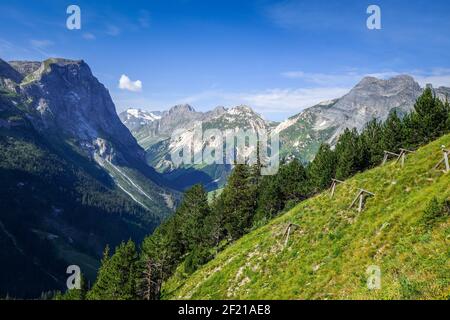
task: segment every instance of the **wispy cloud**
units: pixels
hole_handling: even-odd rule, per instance
[[[47,48],[54,45],[53,41],[45,39],[43,40],[39,40],[33,39],[29,41],[31,42],[30,43],[33,47],[43,49]]]
[[[120,89],[129,91],[134,92],[141,92],[142,90],[142,82],[139,80],[133,81],[127,76],[123,74],[120,79],[119,82],[119,87]]]
[[[369,76],[381,79],[388,79],[399,75],[406,74],[411,75],[422,87],[429,83],[436,87],[441,86],[450,86],[450,69],[440,68],[429,70],[391,71],[386,71],[371,73],[367,73],[354,71],[348,72],[338,73],[309,73],[298,70],[282,72],[281,76],[289,79],[305,81],[305,83],[323,86],[352,86],[358,82],[363,78]]]
[[[25,56],[29,54],[30,50],[26,47],[19,46],[7,40],[0,38],[0,58],[4,59],[8,57],[8,56],[12,58],[13,59],[17,59],[21,57],[21,56]]]
[[[121,31],[122,30],[118,27],[114,25],[110,24],[109,23],[106,27],[106,29],[105,33],[108,35],[112,36],[116,36],[120,35]]]
[[[10,42],[6,40],[2,39],[0,39],[0,54],[4,54],[13,50],[14,49],[14,45]]]
[[[424,86],[428,84],[432,84],[433,86],[437,87],[441,86],[450,87],[450,69],[444,68],[438,68],[434,69],[430,72],[425,72],[419,70],[412,74],[418,82],[419,82],[421,86]]]
[[[220,105],[233,106],[243,104],[250,106],[260,113],[266,114],[273,113],[297,113],[308,107],[312,106],[325,100],[329,100],[340,97],[348,92],[349,88],[343,87],[327,87],[325,88],[277,88],[258,91],[242,92],[207,91],[192,95],[178,100],[177,103],[181,103],[200,104],[206,101],[216,101],[216,105]]]
[[[430,82],[434,87],[443,86],[450,87],[450,69],[436,69],[429,71],[422,71],[418,70],[402,72],[392,71],[386,71],[371,73],[367,73],[355,71],[344,72],[340,74],[313,73],[309,73],[301,71],[291,71],[283,72],[282,76],[286,77],[293,80],[301,80],[303,85],[298,87],[284,88],[275,88],[257,91],[239,92],[231,92],[219,90],[210,90],[191,95],[176,101],[178,103],[203,104],[207,103],[212,106],[212,100],[217,105],[223,105],[230,106],[242,104],[246,104],[252,107],[261,114],[275,114],[279,113],[290,114],[294,114],[321,102],[334,99],[339,98],[346,94],[359,82],[366,76],[370,76],[382,79],[388,79],[398,75],[407,74],[413,76],[418,83],[423,87]]]
[[[96,37],[93,33],[87,32],[83,34],[82,37],[86,40],[95,40],[96,38]]]
[[[328,74],[324,73],[310,73],[298,70],[282,72],[281,75],[282,76],[289,79],[299,79],[309,83],[326,86],[330,86],[346,84],[357,81],[361,79],[361,75],[355,72],[349,72],[337,74],[331,73]]]
[[[50,40],[46,39],[31,39],[29,42],[32,48],[33,49],[38,52],[42,55],[46,57],[55,56],[55,55],[49,52],[48,49],[54,45],[54,42]]]
[[[333,87],[335,88],[310,88],[288,89],[271,89],[260,92],[238,94],[236,98],[243,101],[243,103],[254,107],[258,112],[265,113],[290,112],[298,112],[306,108],[317,104],[323,101],[337,98],[342,96],[348,92],[349,88]]]

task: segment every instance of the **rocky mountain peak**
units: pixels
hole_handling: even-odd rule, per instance
[[[179,113],[185,113],[196,112],[194,108],[188,104],[178,104],[180,105],[176,105],[169,109],[168,113],[170,114]]]
[[[236,111],[243,112],[254,113],[253,109],[250,107],[246,105],[238,105],[240,106],[233,107],[233,108],[229,110],[232,111]]]
[[[360,91],[375,92],[379,93],[383,91],[387,92],[392,91],[397,91],[405,89],[413,89],[420,90],[420,86],[414,79],[414,78],[408,75],[399,75],[388,79],[381,79],[369,76],[362,79],[351,91]]]
[[[24,77],[36,71],[40,67],[42,63],[37,61],[9,61],[9,64],[16,70]]]
[[[90,68],[83,60],[49,59],[42,62],[36,70],[37,63],[15,61],[14,65],[24,74],[30,72],[22,81],[19,89],[21,94],[28,102],[29,107],[36,111],[31,119],[35,128],[42,132],[49,131],[64,135],[79,142],[84,149],[93,154],[104,148],[98,145],[98,142],[103,140],[107,142],[109,152],[108,156],[111,161],[119,160],[144,162],[144,152],[139,146],[131,134],[122,123],[116,113],[115,106],[107,90],[92,73]],[[18,69],[12,69],[19,74]]]

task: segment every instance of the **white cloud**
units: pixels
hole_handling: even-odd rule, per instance
[[[48,40],[40,40],[32,39],[31,41],[30,39],[30,44],[34,47],[40,49],[48,48],[54,44],[52,41]]]
[[[119,88],[123,90],[126,90],[134,92],[138,92],[142,91],[142,83],[140,80],[132,81],[131,81],[129,77],[123,74],[120,79],[119,82]]]
[[[244,103],[254,107],[258,111],[264,113],[289,112],[298,112],[306,108],[317,104],[323,101],[338,98],[349,92],[349,88],[332,87],[334,88],[309,88],[287,89],[271,89],[260,92],[237,94],[236,98]]]
[[[278,88],[264,90],[260,91],[244,92],[207,91],[186,97],[177,101],[177,103],[185,103],[196,104],[215,101],[215,105],[222,105],[233,106],[242,104],[246,104],[253,108],[258,112],[263,114],[276,113],[289,113],[294,114],[299,112],[308,107],[313,106],[323,101],[338,98],[348,93],[350,88],[344,87],[328,87],[324,88],[320,87],[318,88],[286,88],[282,89]]]
[[[48,49],[54,45],[54,42],[50,40],[45,40],[47,39],[41,40],[33,39],[29,41],[32,48],[32,49],[36,51],[42,55],[46,57],[57,56],[57,54],[48,51]]]
[[[356,73],[352,72],[337,74],[313,73],[309,73],[297,70],[292,71],[287,71],[282,73],[281,75],[286,78],[291,79],[299,79],[307,82],[316,84],[320,85],[329,86],[346,84],[350,82],[353,83],[361,79],[361,75]]]
[[[97,37],[93,34],[88,32],[83,34],[83,38],[87,40],[95,40],[96,38]]]
[[[419,83],[423,87],[430,83],[435,87],[443,86],[448,87],[450,87],[450,69],[442,68],[437,68],[439,69],[434,69],[430,72],[426,73],[428,72],[417,71],[415,76],[414,74],[413,76]]]

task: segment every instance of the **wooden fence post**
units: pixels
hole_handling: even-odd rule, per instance
[[[443,157],[439,162],[434,168],[436,170],[442,165],[440,164],[444,164],[444,172],[446,173],[450,172],[450,167],[449,158],[450,150],[449,150],[442,148],[443,156]]]
[[[330,190],[331,191],[330,194],[330,198],[333,198],[335,193],[336,188],[338,183],[342,184],[346,183],[344,182],[336,179],[332,179],[332,184]]]
[[[399,154],[388,151],[384,151],[384,156],[382,164],[383,167],[387,162],[389,158],[389,156],[394,156],[398,158],[400,156]]]
[[[364,207],[365,200],[366,196],[375,196],[375,194],[366,190],[362,189],[359,189],[359,191],[357,195],[350,206],[349,205],[349,210],[355,205],[358,200],[359,200],[358,211],[360,213],[363,211]]]
[[[292,228],[297,227],[295,228],[300,228],[300,226],[296,224],[291,223],[290,222],[288,226],[285,231],[283,237],[285,237],[284,247],[286,247],[288,244]]]
[[[404,167],[407,154],[410,153],[414,153],[414,151],[409,151],[411,150],[401,148],[400,151],[401,151],[399,155],[398,156],[396,163],[399,163],[397,162],[401,161],[401,166]]]

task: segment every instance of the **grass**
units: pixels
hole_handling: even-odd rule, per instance
[[[189,277],[178,273],[163,286],[163,298],[168,299],[450,299],[450,218],[448,214],[434,220],[432,226],[426,223],[426,213],[435,197],[438,201],[450,200],[450,174],[431,169],[442,158],[441,145],[450,145],[450,134],[420,149],[408,158],[404,169],[392,162],[384,166],[357,175],[338,187],[334,199],[326,192],[301,203],[290,211],[244,237],[226,249],[208,264]],[[358,186],[377,194],[367,200],[365,209],[362,213],[347,209],[356,194]],[[367,284],[368,278],[367,269],[371,266],[378,266],[381,272],[381,289],[369,290]],[[288,246],[284,247],[283,233],[290,221],[301,226],[292,233]]]

